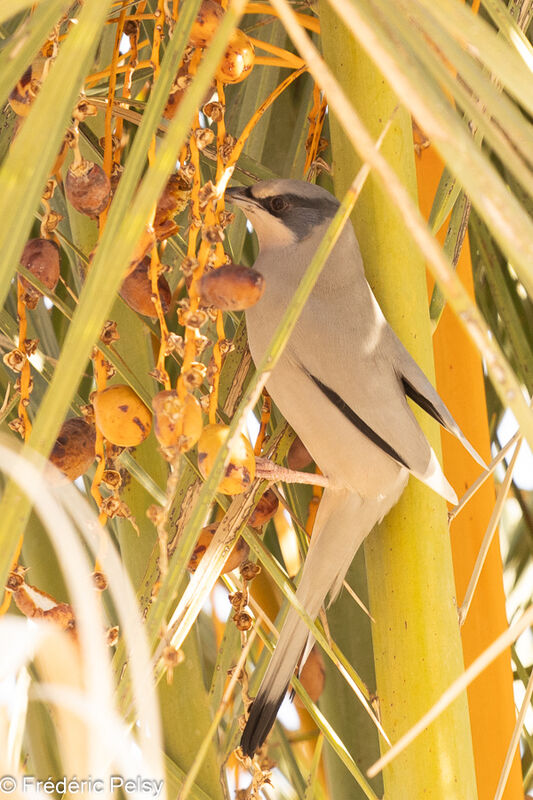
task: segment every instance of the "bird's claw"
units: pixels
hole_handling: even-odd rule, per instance
[[[317,485],[326,488],[330,485],[327,476],[319,474],[292,470],[276,463],[265,458],[258,457],[256,460],[256,476],[272,482],[281,481],[287,483],[298,483],[310,485]]]

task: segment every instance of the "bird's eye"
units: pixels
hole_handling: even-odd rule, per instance
[[[289,205],[287,201],[281,196],[274,196],[270,201],[270,207],[273,212],[279,213],[285,210]]]

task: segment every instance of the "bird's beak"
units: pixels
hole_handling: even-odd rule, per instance
[[[244,209],[257,208],[261,206],[251,195],[248,187],[238,187],[233,187],[227,188],[224,195],[226,200],[235,205]]]

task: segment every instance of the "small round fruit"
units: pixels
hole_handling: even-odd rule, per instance
[[[78,165],[69,167],[65,180],[65,190],[67,198],[72,206],[81,213],[91,217],[95,217],[102,213],[107,206],[111,195],[111,185],[109,179],[101,167],[93,162],[82,160]]]
[[[256,304],[263,294],[265,286],[265,281],[262,275],[254,269],[237,264],[231,263],[222,266],[203,275],[198,284],[198,292],[203,304],[209,306],[214,306],[222,310],[243,310]]]
[[[165,390],[160,392],[153,398],[152,403],[154,414],[154,432],[161,446],[165,448],[178,448],[180,452],[186,452],[194,446],[200,437],[203,426],[201,405],[192,394],[187,394],[183,401],[175,390]]]
[[[197,47],[205,47],[212,39],[224,15],[224,11],[220,4],[214,0],[203,0],[194,23],[193,24],[190,35],[190,42]]]
[[[152,286],[149,271],[151,261],[150,257],[145,257],[123,281],[120,291],[120,295],[133,310],[140,314],[154,318],[158,315],[152,298]],[[163,275],[159,275],[158,280],[159,295],[163,311],[166,315],[170,306],[172,296],[169,284]]]
[[[151,428],[151,413],[138,396],[128,385],[117,384],[95,393],[93,400],[96,424],[104,437],[113,444],[124,447],[132,447],[138,445],[147,438]]]
[[[202,559],[218,527],[218,523],[213,523],[202,528],[199,538],[187,567],[189,571],[194,572]],[[241,563],[247,559],[249,555],[249,547],[240,536],[234,547],[228,556],[224,564],[221,574],[225,574],[239,567]]]
[[[60,272],[60,249],[54,241],[42,238],[36,238],[28,241],[25,246],[19,262],[49,289],[53,291],[58,283]],[[25,289],[24,303],[30,308],[35,308],[41,296],[40,292],[24,278],[20,277],[21,282]]]
[[[239,29],[236,29],[229,42],[223,58],[218,67],[215,77],[223,83],[228,83],[233,84],[243,81],[250,73],[254,65],[255,59],[255,51],[252,43],[247,35]]]
[[[325,667],[323,657],[321,652],[316,644],[311,651],[303,667],[299,676],[300,681],[315,704],[320,698],[325,686]],[[301,701],[296,697],[296,705],[302,706]]]
[[[250,443],[246,437],[241,434],[231,448],[228,462],[218,489],[222,493],[232,495],[238,494],[244,491],[249,487],[255,476],[255,457]],[[228,427],[221,424],[210,424],[204,428],[198,444],[198,464],[200,472],[204,478],[208,477],[213,467],[218,451],[227,437]]]
[[[259,528],[266,524],[275,514],[279,506],[279,501],[277,496],[272,489],[267,489],[267,491],[263,494],[248,521],[248,524],[252,527]]]
[[[25,117],[29,114],[30,110],[40,86],[41,79],[45,62],[41,59],[33,63],[24,73],[8,97],[9,104],[14,112],[21,117]]]
[[[66,420],[62,426],[50,455],[49,460],[63,475],[67,480],[72,481],[84,474],[92,464],[95,458],[96,431],[94,427],[81,417],[75,417]]]

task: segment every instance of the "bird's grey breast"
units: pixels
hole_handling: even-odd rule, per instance
[[[349,223],[327,260],[297,321],[287,347],[287,355],[293,351],[304,367],[308,356],[338,359],[340,354],[344,354],[344,360],[357,358],[357,353],[368,351],[382,320],[382,315],[373,297],[365,277],[360,251],[352,228]],[[259,303],[245,311],[251,352],[256,363],[262,357],[317,250],[317,242],[328,225],[323,225],[317,236],[289,247],[262,249],[254,265],[265,279],[265,292]],[[344,340],[347,334],[349,339],[345,346]]]
[[[296,431],[323,472],[339,486],[350,486],[363,494],[377,496],[384,484],[396,481],[399,466],[357,426],[357,413],[365,394],[365,376],[373,376],[380,368],[380,332],[386,324],[366,282],[358,253],[351,265],[345,255],[342,265],[334,251],[310,295],[285,348],[266,386],[278,407]],[[307,264],[302,264],[301,244],[296,253],[289,253],[282,259],[269,252],[262,252],[256,264],[266,279],[265,293],[257,305],[247,310],[246,315],[250,349],[256,365],[260,362],[313,254],[306,253]]]

